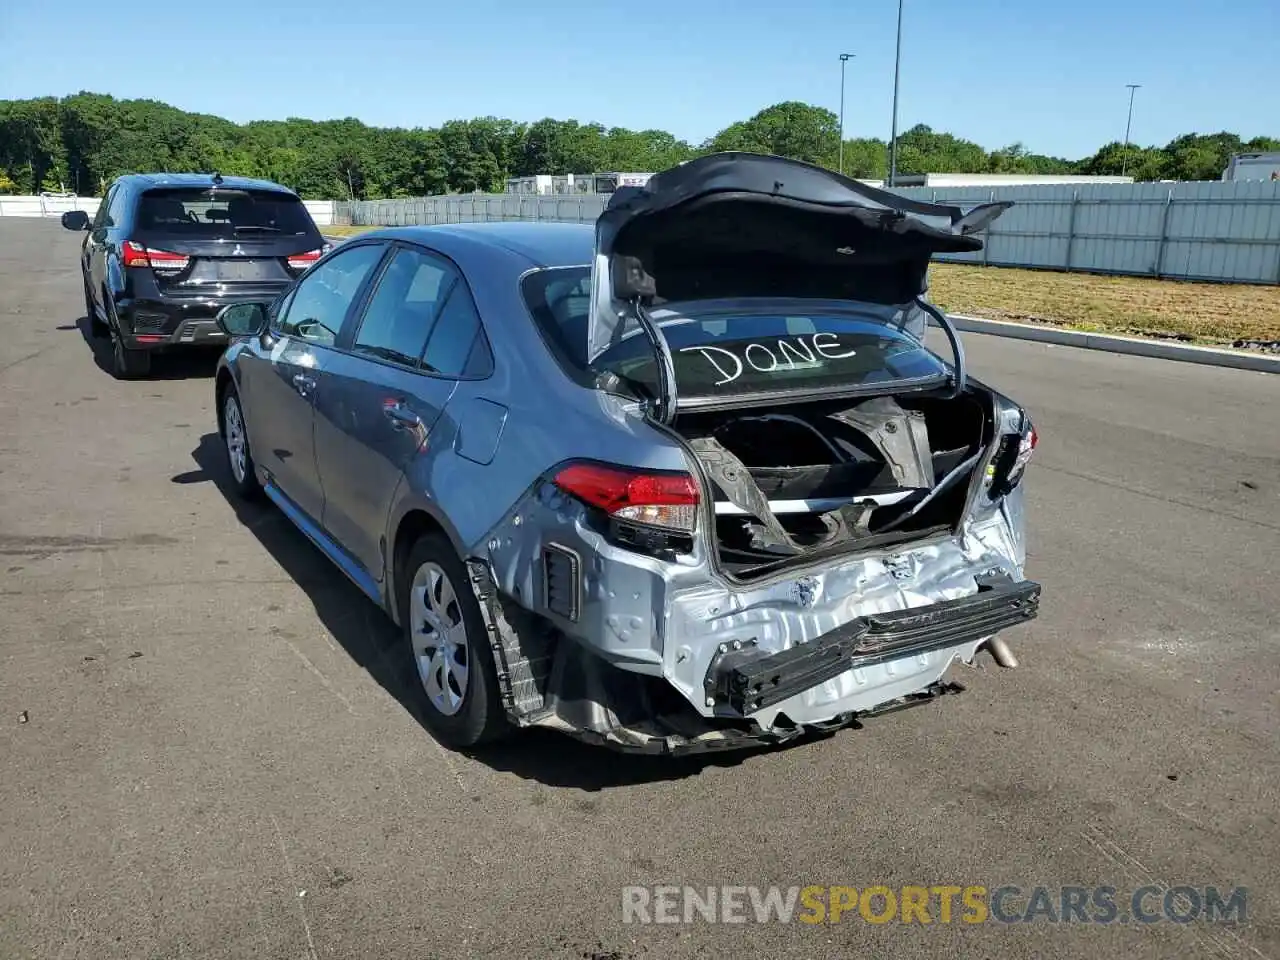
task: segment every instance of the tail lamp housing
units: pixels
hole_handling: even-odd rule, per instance
[[[573,463],[559,470],[553,479],[558,488],[603,514],[607,521],[607,535],[612,542],[630,549],[653,554],[666,554],[691,551],[700,499],[697,483],[690,474],[646,471],[632,468],[596,463]]]
[[[987,467],[986,483],[990,497],[994,500],[1006,495],[1019,485],[1038,444],[1038,433],[1029,416],[1023,413],[1019,431],[1003,435],[996,453]]]
[[[190,262],[190,257],[186,255],[147,247],[135,241],[125,241],[120,248],[124,268],[135,267],[150,268],[158,273],[176,274],[186,269]]]
[[[331,249],[330,245],[326,244],[320,248],[296,254],[288,255],[286,264],[295,271],[304,271],[316,262]]]
[[[699,495],[697,485],[690,475],[683,473],[658,473],[593,463],[576,463],[563,468],[556,474],[555,483],[560,489],[586,503],[602,510],[612,518],[683,533],[691,533],[695,530]]]

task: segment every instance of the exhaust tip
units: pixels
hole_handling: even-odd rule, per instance
[[[998,666],[1008,669],[1016,668],[1019,664],[1017,658],[1003,638],[995,636],[987,641],[984,646]]]

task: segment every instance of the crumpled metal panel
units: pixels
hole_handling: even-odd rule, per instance
[[[498,590],[514,603],[546,618],[564,635],[618,669],[665,678],[702,717],[718,716],[706,702],[703,680],[721,644],[752,640],[763,654],[783,651],[867,614],[900,610],[977,593],[976,577],[998,571],[1021,580],[1024,560],[1021,487],[997,504],[980,501],[959,535],[830,563],[827,567],[784,574],[760,583],[734,585],[710,573],[709,559],[698,537],[694,553],[668,562],[613,546],[588,526],[582,505],[547,482],[529,493],[494,529],[487,541],[488,559]],[[782,715],[792,724],[818,724],[894,701],[938,682],[954,659],[972,660],[981,640],[855,669],[750,716],[763,731],[773,729]],[[582,604],[575,623],[557,617],[541,603],[539,559],[547,542],[576,552],[582,560]]]
[[[854,427],[868,438],[885,459],[899,488],[931,488],[934,483],[933,461],[924,415],[918,411],[906,411],[891,396],[873,398],[846,410],[830,414],[831,418]]]
[[[777,653],[813,639],[860,616],[927,605],[940,600],[957,599],[977,592],[976,576],[999,570],[1021,580],[1022,570],[1017,544],[1001,511],[983,521],[965,526],[960,536],[875,557],[854,558],[820,571],[780,579],[765,585],[733,588],[708,585],[672,595],[664,647],[666,677],[696,706],[703,698],[703,681],[720,644],[751,641],[764,654]],[[980,641],[959,647],[911,655],[897,660],[848,672],[751,716],[768,729],[780,713],[797,723],[813,722],[842,712],[868,709],[940,678],[956,655],[971,661]]]

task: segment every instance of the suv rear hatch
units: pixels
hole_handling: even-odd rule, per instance
[[[126,243],[124,258],[126,266],[152,269],[161,295],[238,297],[277,291],[290,283],[324,252],[325,243],[303,202],[291,191],[215,186],[207,187],[164,187],[146,191],[141,197],[131,240]]]

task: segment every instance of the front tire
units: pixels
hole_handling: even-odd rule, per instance
[[[255,500],[262,491],[257,478],[255,465],[251,454],[243,411],[234,385],[228,384],[222,395],[223,434],[234,491],[242,500]]]
[[[401,574],[398,592],[401,624],[415,669],[415,688],[421,691],[423,723],[442,744],[453,749],[467,749],[499,739],[511,730],[501,704],[493,656],[487,641],[487,631],[465,567],[445,535],[433,532],[420,538],[410,552]]]

